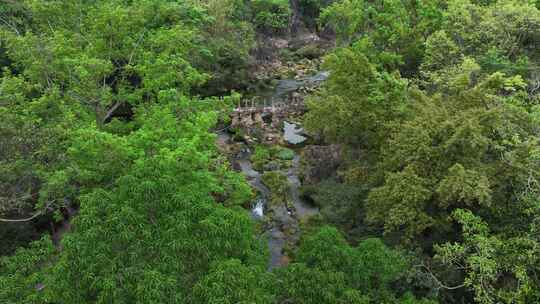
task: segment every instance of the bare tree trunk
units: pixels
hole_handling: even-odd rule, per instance
[[[99,103],[97,102],[95,102],[94,107],[95,112],[95,116],[96,126],[98,130],[102,130],[104,125],[103,116],[103,112],[101,107]]]
[[[298,29],[300,25],[300,9],[299,0],[289,0],[290,4],[291,11],[291,15],[289,23],[289,32],[291,36],[296,36]]]

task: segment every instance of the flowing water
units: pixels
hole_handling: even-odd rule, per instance
[[[295,92],[300,88],[305,87],[313,87],[318,85],[329,77],[329,72],[325,71],[321,71],[314,75],[299,79],[286,79],[278,80],[275,87],[257,92],[256,96],[260,101],[273,102],[287,102],[291,94]]]
[[[254,170],[249,159],[249,153],[241,156],[236,162],[240,170],[244,175],[252,187],[258,192],[258,196],[253,202],[251,209],[252,217],[256,220],[266,220],[265,233],[268,239],[268,243],[270,254],[269,269],[281,266],[285,263],[283,249],[288,244],[295,244],[298,240],[300,236],[299,223],[300,219],[314,215],[318,213],[318,209],[311,206],[301,199],[299,190],[301,183],[298,175],[299,173],[300,156],[296,154],[290,167],[287,172],[287,180],[290,188],[289,197],[291,204],[293,208],[286,207],[285,203],[276,205],[268,205],[272,192],[261,182],[261,175],[258,171]]]
[[[326,71],[321,71],[314,75],[299,79],[287,79],[278,81],[273,93],[274,97],[285,97],[289,94],[297,90],[302,87],[307,87],[317,85],[327,79],[330,73]]]

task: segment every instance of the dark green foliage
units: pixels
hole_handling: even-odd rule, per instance
[[[196,89],[202,96],[222,95],[233,89],[241,89],[245,87],[248,80],[249,58],[249,52],[255,46],[253,25],[249,21],[249,15],[248,8],[243,1],[235,0],[208,0],[202,4],[208,15],[203,24],[200,43],[201,53],[195,62],[196,66],[212,76],[202,87]]]
[[[327,180],[315,185],[304,186],[301,193],[312,202],[316,206],[320,209],[320,213],[328,223],[341,228],[345,231],[351,231],[357,229],[362,229],[362,213],[359,207],[362,201],[363,196],[365,196],[366,191],[357,185],[348,185],[331,180]]]
[[[311,268],[303,264],[292,264],[282,271],[278,271],[278,276],[282,278],[279,287],[282,293],[282,298],[281,302],[288,301],[292,301],[303,304],[320,303],[328,304],[335,303],[344,303],[365,304],[369,303],[367,297],[361,295],[358,291],[347,288],[345,274],[338,272],[325,271],[318,269]]]
[[[299,4],[301,11],[305,24],[309,27],[315,28],[317,26],[317,22],[320,15],[321,10],[325,8],[335,1],[333,0],[299,0]]]
[[[371,2],[344,0],[333,4],[322,13],[323,21],[334,26],[347,46],[327,56],[327,67],[332,75],[321,93],[312,97],[306,126],[332,142],[344,144],[371,160],[361,175],[348,178],[345,185],[361,185],[370,191],[365,201],[351,200],[338,208],[364,215],[362,220],[382,229],[384,237],[419,254],[423,272],[442,299],[456,303],[474,300],[479,303],[535,303],[538,299],[537,252],[538,240],[531,232],[536,217],[540,182],[538,100],[538,52],[534,50],[540,36],[540,11],[530,3],[523,1],[474,2],[449,0],[446,7],[434,2]],[[378,78],[388,79],[389,74],[394,81],[378,85]],[[342,186],[333,185],[335,192]],[[347,231],[351,237],[355,231]],[[398,69],[401,75],[392,72]]]
[[[29,241],[36,240],[40,237],[40,233],[33,224],[32,222],[15,222],[13,223],[2,223],[0,226],[0,238],[2,241],[2,245],[0,248],[0,256],[12,255],[18,247],[26,246]],[[8,214],[10,213],[6,214],[15,218],[19,214]]]
[[[492,298],[497,298],[509,303],[534,303],[540,301],[540,290],[538,290],[539,279],[534,274],[537,270],[539,260],[538,239],[531,238],[534,228],[526,229],[523,234],[508,238],[502,233],[493,233],[483,220],[468,210],[458,209],[452,215],[455,220],[461,224],[464,234],[464,243],[445,244],[436,248],[437,254],[435,258],[443,263],[458,267],[463,267],[468,272],[464,284],[475,291],[475,300],[480,303],[492,303]],[[536,205],[534,212],[538,215],[538,210]],[[537,205],[539,198],[535,198]]]
[[[305,240],[299,248],[296,259],[297,263],[277,272],[282,279],[283,297],[291,299],[296,303],[400,303],[402,295],[392,289],[391,285],[398,282],[403,276],[409,265],[405,257],[398,252],[390,249],[384,245],[380,239],[367,239],[362,241],[355,247],[350,246],[336,229],[324,226],[320,231]],[[411,300],[410,294],[403,297]]]

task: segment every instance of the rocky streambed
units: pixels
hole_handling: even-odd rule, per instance
[[[318,213],[318,209],[304,201],[299,193],[302,183],[300,178],[303,146],[308,138],[299,124],[295,122],[301,113],[293,112],[281,114],[278,121],[274,120],[267,123],[261,119],[253,119],[253,113],[247,113],[248,117],[244,119],[238,119],[234,129],[218,132],[218,144],[231,160],[234,168],[243,174],[257,195],[251,204],[251,213],[254,220],[260,222],[263,236],[267,238],[270,254],[269,269],[285,265],[289,262],[289,252],[298,245],[301,235],[301,223]],[[325,80],[329,73],[321,72],[313,76],[303,79],[291,79],[281,80],[276,84],[273,94],[263,93],[260,98],[269,98],[287,103],[293,100],[297,103],[299,98],[303,101],[303,96],[300,96],[307,86],[313,87]]]
[[[301,149],[297,150],[291,159],[282,162],[287,166],[281,166],[267,170],[256,170],[251,159],[254,152],[253,148],[241,143],[237,154],[232,157],[233,167],[244,175],[256,194],[256,198],[252,201],[250,210],[253,220],[261,222],[262,234],[267,238],[270,254],[269,269],[288,264],[288,257],[287,250],[295,247],[300,239],[301,233],[300,222],[318,213],[318,209],[308,204],[301,198],[300,191],[301,184],[300,173]],[[274,175],[283,179],[279,181],[285,190],[284,194],[276,195],[274,182],[265,181],[265,176]],[[225,133],[220,135],[222,142],[229,144],[235,144],[231,136]]]

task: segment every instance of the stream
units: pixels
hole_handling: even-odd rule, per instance
[[[318,209],[303,201],[300,195],[301,182],[299,177],[301,157],[298,148],[288,168],[280,171],[286,176],[289,189],[288,198],[289,203],[275,204],[269,204],[272,194],[270,190],[262,181],[262,173],[255,170],[250,160],[252,149],[247,145],[243,145],[240,151],[233,158],[233,166],[244,175],[251,186],[258,194],[251,206],[251,215],[254,220],[262,222],[262,233],[267,238],[270,256],[267,268],[271,269],[288,264],[289,259],[286,252],[286,248],[294,248],[297,244],[301,235],[300,221],[318,213]],[[302,79],[294,79],[280,80],[271,92],[262,92],[257,96],[265,100],[286,102],[289,96],[304,86],[317,85],[328,77],[328,72],[320,72],[313,76]],[[293,122],[283,121],[282,139],[290,146],[295,147],[308,139],[303,134],[303,129]],[[221,131],[218,135],[218,141],[222,144],[232,142],[231,135]]]
[[[253,169],[251,162],[249,159],[250,154],[249,147],[236,162],[242,172],[251,186],[258,192],[258,196],[253,202],[251,206],[251,215],[254,220],[263,221],[264,233],[268,238],[268,243],[270,254],[269,269],[281,266],[286,264],[286,256],[283,251],[286,245],[296,245],[300,237],[300,232],[299,221],[304,218],[318,214],[318,209],[304,202],[300,196],[300,191],[301,183],[299,177],[300,156],[297,153],[293,158],[291,167],[286,172],[289,189],[289,199],[293,208],[288,208],[285,203],[277,205],[272,205],[268,204],[271,196],[271,192],[264,184],[261,180],[261,173]]]
[[[297,92],[299,88],[306,87],[310,87],[317,86],[328,78],[330,72],[324,71],[320,71],[314,75],[299,79],[286,79],[278,80],[275,86],[271,88],[259,91],[254,95],[260,102],[265,101],[282,102],[286,102],[292,93]]]

